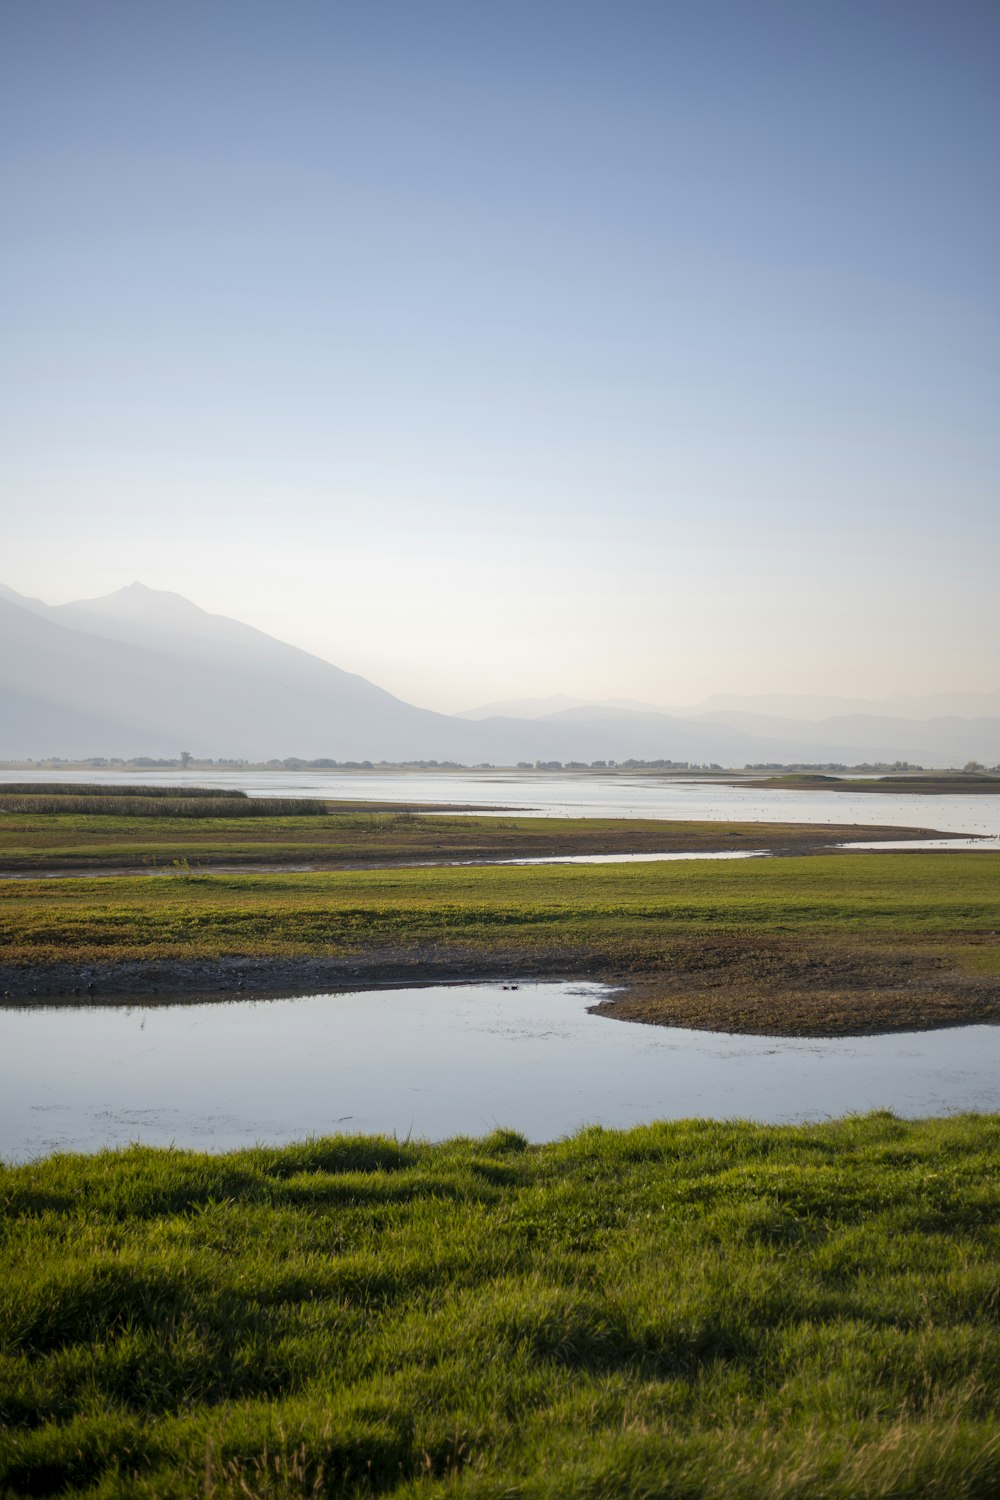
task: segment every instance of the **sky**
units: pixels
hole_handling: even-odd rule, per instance
[[[52,603],[107,593],[136,579],[263,628],[423,705],[448,711],[536,692],[685,704],[719,691],[874,695],[999,686],[1000,577],[1000,8],[991,0],[698,0],[460,0],[214,0],[8,0],[0,12],[0,581]]]

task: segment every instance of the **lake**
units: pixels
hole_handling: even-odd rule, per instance
[[[435,772],[259,771],[110,771],[0,771],[0,781],[41,781],[123,783],[240,788],[252,795],[337,798],[474,805],[495,810],[512,809],[529,816],[584,817],[751,822],[857,824],[926,828],[963,835],[987,835],[1000,846],[1000,796],[957,794],[856,793],[819,790],[797,791],[623,774],[517,773],[498,771]]]
[[[275,1145],[317,1134],[375,1132],[434,1139],[512,1126],[536,1142],[559,1138],[588,1123],[616,1127],[694,1116],[779,1122],[816,1120],[881,1107],[911,1118],[960,1110],[1000,1110],[1000,1027],[977,1026],[911,1034],[823,1040],[735,1036],[643,1026],[589,1014],[587,1008],[609,992],[594,983],[531,983],[508,990],[497,984],[412,987],[284,999],[94,1006],[56,1005],[0,1009],[0,1157],[20,1161],[58,1150],[94,1150],[136,1142],[218,1151],[263,1142]]]

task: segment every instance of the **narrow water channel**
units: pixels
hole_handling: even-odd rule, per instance
[[[614,1127],[691,1116],[776,1122],[814,1120],[880,1107],[913,1117],[958,1110],[1000,1110],[1000,1027],[979,1026],[910,1034],[835,1040],[755,1038],[642,1026],[591,1015],[586,1008],[608,992],[599,984],[531,984],[506,989],[498,985],[455,985],[316,995],[287,999],[92,1006],[42,1005],[0,1008],[0,1158],[22,1161],[58,1150],[93,1151],[137,1141],[215,1151],[339,1132],[387,1133],[435,1139],[511,1126],[535,1141],[556,1139],[592,1122]]]

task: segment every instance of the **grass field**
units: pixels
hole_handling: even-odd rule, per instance
[[[90,1158],[60,1157],[1,1173],[4,1233],[0,1258],[0,1482],[6,1495],[286,1497],[318,1495],[640,1497],[994,1497],[1000,1490],[1000,1219],[1000,1118],[973,1117],[912,1124],[880,1114],[823,1126],[776,1128],[691,1122],[618,1133],[592,1130],[553,1146],[529,1147],[513,1132],[440,1146],[349,1137],[216,1157],[138,1149]]]
[[[685,821],[545,818],[459,814],[423,815],[403,808],[353,807],[335,803],[315,804],[326,810],[325,816],[241,816],[239,799],[224,819],[57,812],[6,811],[0,797],[0,872],[85,872],[107,869],[169,870],[184,860],[192,866],[233,867],[302,864],[318,867],[430,860],[530,857],[556,854],[763,849],[784,853],[811,852],[835,842],[926,836],[926,830],[854,826],[783,824],[736,824]],[[212,799],[202,798],[202,805],[212,808]],[[244,799],[264,807],[262,799]],[[280,799],[268,799],[270,809]]]
[[[255,960],[323,958],[344,962],[344,973],[377,980],[386,968],[428,978],[449,964],[452,972],[488,977],[497,972],[588,974],[628,979],[632,987],[620,1013],[632,1018],[737,1030],[819,1032],[878,1029],[1000,1017],[1000,854],[969,852],[958,854],[847,854],[775,860],[634,865],[385,869],[290,874],[264,873],[5,882],[0,920],[4,988],[43,987],[45,966],[77,967],[245,958],[250,983]]]

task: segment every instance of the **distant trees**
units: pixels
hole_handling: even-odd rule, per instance
[[[921,765],[898,760],[892,763],[882,762],[849,764],[836,762],[813,763],[797,762],[790,763],[774,762],[747,763],[743,769],[747,771],[784,771],[828,773],[849,772],[863,773],[918,772],[926,769]]]

